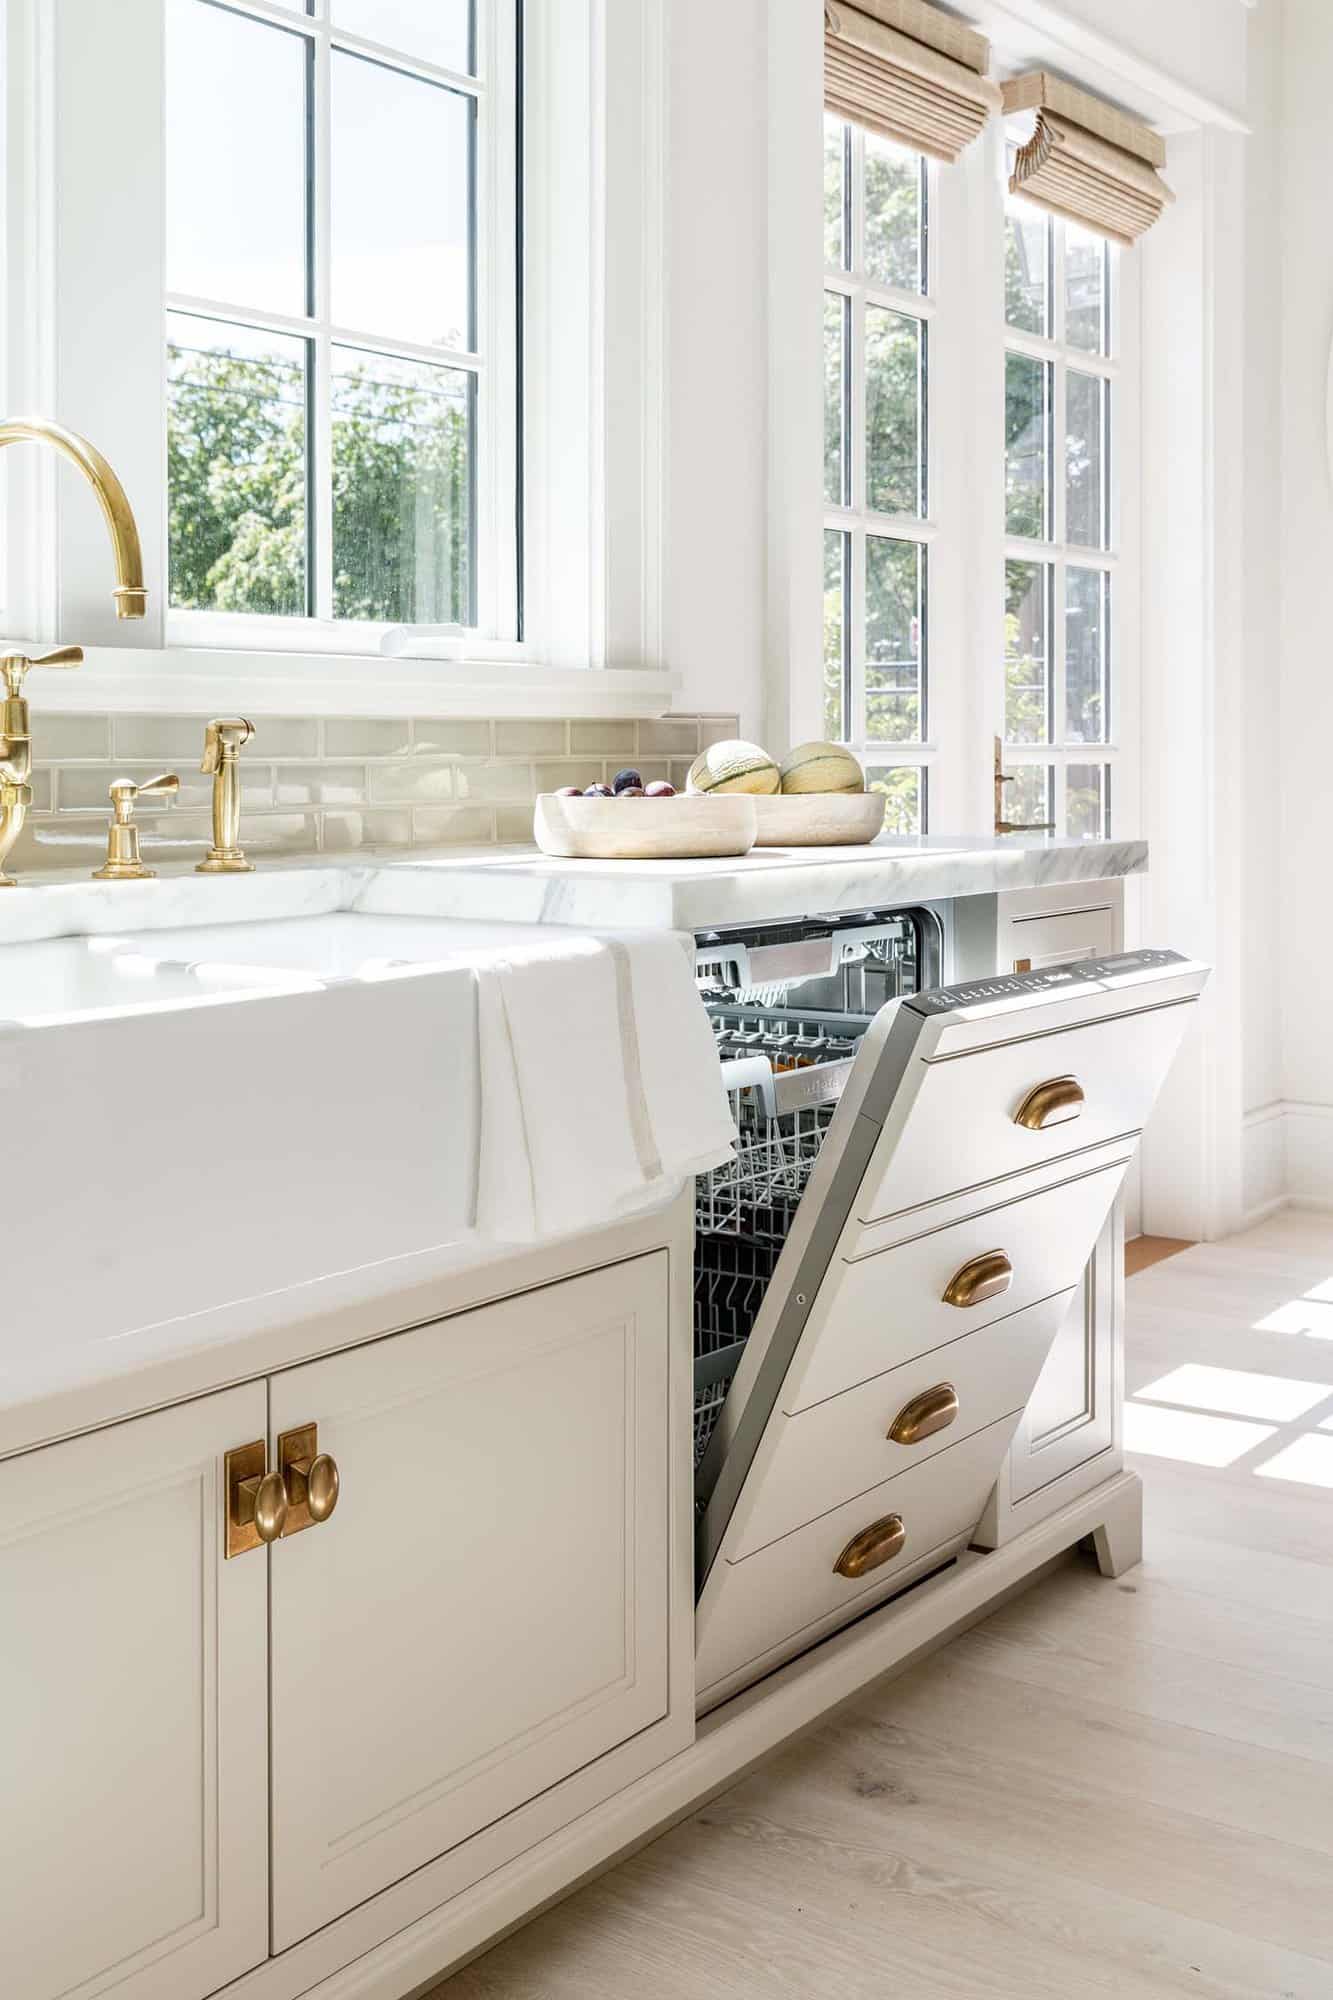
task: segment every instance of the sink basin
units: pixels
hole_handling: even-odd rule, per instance
[[[187,927],[132,934],[116,942],[167,969],[201,972],[207,967],[230,968],[243,977],[252,973],[305,974],[321,980],[376,978],[403,966],[453,963],[462,954],[501,948],[518,937],[531,942],[530,928],[510,925],[452,921],[429,917],[336,912],[323,914]]]
[[[254,967],[230,978],[223,969],[168,962],[159,947],[149,955],[122,938],[62,938],[7,946],[0,957],[0,1024],[13,1021],[25,1026],[53,1025],[105,1015],[150,1011],[158,1007],[200,1002],[241,992],[288,991],[297,981],[277,968]]]

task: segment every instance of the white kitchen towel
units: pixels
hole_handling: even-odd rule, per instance
[[[671,1182],[725,1157],[733,1135],[715,1050],[680,939],[648,935],[611,943],[579,936],[485,959],[476,966],[481,1093],[475,1227],[482,1238],[513,1242],[564,1234],[606,1222],[670,1190]]]

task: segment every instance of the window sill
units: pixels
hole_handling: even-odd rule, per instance
[[[252,716],[383,716],[654,717],[669,713],[680,676],[660,670],[552,668],[532,659],[494,658],[447,661],[388,657],[377,653],[341,654],[227,650],[172,645],[159,649],[89,646],[83,669],[73,674],[34,675],[27,690],[35,708],[50,713],[220,714],[237,712]]]

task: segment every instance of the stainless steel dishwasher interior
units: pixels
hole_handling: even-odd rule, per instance
[[[694,1446],[696,1467],[703,1457],[864,1033],[884,1004],[940,984],[945,938],[939,915],[927,907],[714,930],[696,935],[696,979],[713,1027],[738,1134],[733,1158],[697,1180],[694,1335]]]

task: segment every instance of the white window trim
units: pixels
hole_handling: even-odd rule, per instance
[[[60,12],[71,0],[0,0],[9,63],[6,202],[8,271],[4,407],[49,413],[92,437],[119,471],[138,513],[150,594],[150,617],[138,626],[117,625],[110,610],[108,557],[100,518],[76,478],[39,450],[3,454],[10,492],[3,538],[12,588],[5,626],[16,643],[75,638],[86,646],[88,671],[46,683],[46,708],[171,707],[217,705],[219,690],[245,686],[256,713],[310,712],[453,713],[472,698],[472,665],[489,677],[488,713],[579,713],[662,714],[681,678],[662,666],[663,145],[666,79],[661,10],[655,0],[560,0],[559,8],[528,3],[525,27],[525,288],[529,336],[524,375],[525,640],[469,638],[460,664],[457,643],[418,636],[401,655],[402,627],[219,618],[217,614],[165,613],[164,512],[146,501],[165,490],[161,156],[162,0],[118,0],[114,9],[79,8],[77,61],[70,63]],[[241,0],[242,9],[292,24],[279,0]],[[107,328],[122,335],[124,366],[109,365]],[[360,701],[347,708],[346,675],[362,674]],[[570,283],[571,257],[582,256],[589,283]],[[573,84],[583,116],[555,92]],[[89,340],[90,300],[103,340]],[[114,153],[115,177],[92,171]]]

